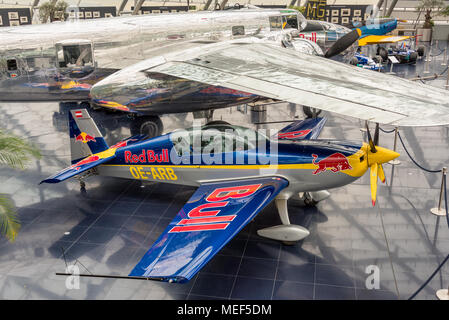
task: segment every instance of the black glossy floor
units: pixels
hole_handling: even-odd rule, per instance
[[[26,172],[0,168],[0,192],[10,194],[20,214],[22,228],[14,245],[0,238],[0,299],[406,299],[427,279],[449,251],[449,231],[445,219],[432,215],[428,210],[437,204],[441,175],[423,172],[412,163],[400,145],[398,149],[401,154],[399,166],[384,165],[388,184],[380,186],[377,206],[372,208],[368,175],[348,186],[333,190],[330,198],[313,207],[303,207],[295,201],[288,202],[292,223],[307,226],[312,235],[292,247],[258,237],[255,231],[261,227],[280,224],[279,218],[273,204],[267,207],[187,284],[174,284],[129,280],[81,278],[79,289],[66,289],[66,278],[54,273],[66,271],[62,253],[63,249],[69,264],[78,259],[81,272],[110,275],[126,275],[137,262],[193,193],[195,188],[155,183],[144,188],[134,181],[94,176],[87,181],[87,194],[80,193],[78,181],[72,180],[55,185],[38,185],[40,180],[69,165],[69,148],[65,110],[55,103],[25,104],[0,104],[0,126],[36,143],[42,149],[43,159],[32,162]],[[400,129],[406,144],[419,163],[428,168],[439,169],[449,162],[449,127],[430,128]],[[360,129],[362,122],[328,113],[329,120],[322,134],[323,138],[366,140]],[[108,142],[114,142],[128,134],[127,122],[123,119],[95,113]],[[267,122],[303,118],[302,109],[283,104],[267,106]],[[419,295],[417,299],[435,299],[435,290],[449,286],[449,265],[446,265]],[[216,111],[215,118],[250,126],[253,115],[232,108]],[[191,125],[192,115],[163,116],[165,132]],[[418,73],[424,76],[424,61],[419,61],[417,66],[395,66],[394,71],[405,77],[413,77]],[[380,269],[380,289],[368,290],[365,285],[370,265]],[[441,72],[445,67],[441,65],[443,54],[439,54],[429,64],[430,74]],[[392,149],[393,135],[382,133],[379,144]],[[429,85],[444,87],[445,79],[429,81]],[[268,127],[279,128],[287,124],[277,123]]]

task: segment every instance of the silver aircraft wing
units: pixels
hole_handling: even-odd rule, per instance
[[[227,42],[191,49],[179,54],[167,55],[156,64],[142,68],[146,63],[140,65],[140,71],[148,73],[160,73],[255,94],[269,98],[295,103],[365,120],[396,126],[432,126],[449,124],[449,91],[361,68],[316,56],[303,54],[290,49],[281,48],[267,43],[249,42]]]

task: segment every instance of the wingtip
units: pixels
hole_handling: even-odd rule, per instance
[[[376,201],[377,200],[372,200],[372,204],[374,208],[375,207]]]

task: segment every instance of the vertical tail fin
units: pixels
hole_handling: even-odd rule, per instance
[[[106,150],[109,148],[98,128],[86,109],[77,109],[69,111],[69,128],[71,152],[71,160],[72,164],[77,162],[81,159],[93,154]]]

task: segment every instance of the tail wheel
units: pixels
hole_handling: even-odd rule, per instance
[[[131,123],[130,127],[131,135],[135,135],[142,134],[146,135],[150,138],[158,136],[162,134],[163,130],[163,124],[159,117],[155,116],[151,116],[147,117],[138,117],[134,119]]]
[[[306,106],[303,106],[303,111],[307,118],[316,118],[320,114],[322,110]]]

